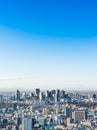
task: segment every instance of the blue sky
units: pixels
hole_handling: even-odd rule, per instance
[[[97,76],[97,0],[70,0],[66,1],[62,0],[38,0],[34,1],[30,0],[2,0],[0,3],[0,88],[27,88],[27,87],[31,88],[40,87],[41,89],[48,88],[61,88],[73,90],[96,89],[97,85],[97,80],[96,82]]]

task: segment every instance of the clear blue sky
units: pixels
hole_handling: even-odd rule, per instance
[[[22,88],[28,88],[26,87],[32,88],[39,87],[43,89],[47,87],[52,88],[52,87],[56,88],[73,89],[96,89],[97,85],[97,80],[96,82],[97,76],[97,1],[95,0],[51,0],[1,0],[0,3],[0,88],[17,88],[15,87]]]

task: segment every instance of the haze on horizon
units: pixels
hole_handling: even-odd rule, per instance
[[[97,90],[97,0],[85,0],[87,1],[81,0],[71,0],[67,1],[61,0],[46,0],[48,1],[42,0],[38,0],[34,1],[30,0],[20,0],[22,1],[17,0],[13,1],[12,0],[6,1],[1,0],[0,3],[0,89],[17,88],[34,88],[39,87],[44,90],[47,86],[47,90],[48,89],[60,88],[68,90]]]

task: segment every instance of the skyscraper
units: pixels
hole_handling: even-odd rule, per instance
[[[32,130],[32,118],[28,117],[24,118],[23,117],[22,122],[23,130]]]
[[[39,98],[40,89],[38,87],[36,90],[36,94]]]
[[[16,99],[20,99],[20,92],[17,88],[16,95]]]

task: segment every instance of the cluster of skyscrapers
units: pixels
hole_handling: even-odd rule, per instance
[[[82,92],[66,92],[63,90],[58,89],[56,90],[51,90],[41,91],[41,90],[37,88],[36,90],[31,92],[32,91],[26,92],[17,90],[14,94],[13,92],[7,93],[1,93],[0,98],[0,129],[3,130],[96,130],[97,128],[97,102],[96,93]]]

